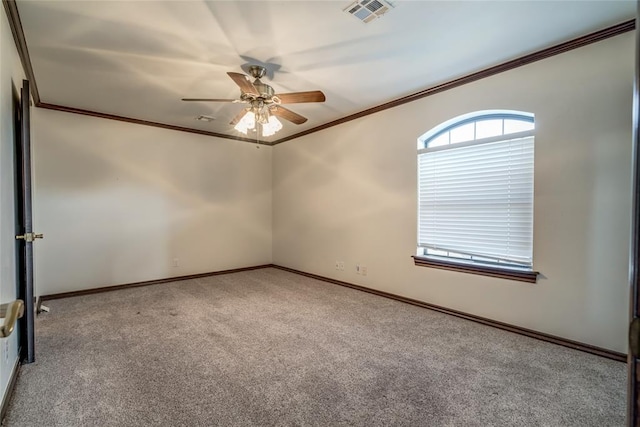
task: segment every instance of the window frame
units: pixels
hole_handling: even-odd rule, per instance
[[[435,127],[418,138],[418,156],[428,152],[444,150],[456,147],[461,147],[493,142],[505,141],[523,137],[535,137],[535,128],[523,131],[504,134],[504,120],[512,120],[535,123],[534,115],[530,113],[511,111],[479,111],[454,118]],[[430,255],[421,255],[417,253],[427,249],[416,245],[416,255],[412,256],[415,266],[435,268],[481,275],[531,283],[536,283],[539,273],[533,269],[533,259],[531,267],[513,265],[490,262],[481,262],[446,256]],[[444,134],[460,127],[473,123],[499,119],[503,120],[503,134],[476,139],[476,129],[474,125],[474,139],[470,140],[429,147],[429,142],[435,140]],[[420,182],[418,178],[418,191],[420,188]]]
[[[419,150],[423,150],[428,149],[429,142],[436,139],[441,135],[454,129],[472,123],[488,120],[513,120],[532,123],[536,123],[533,115],[528,113],[514,112],[478,112],[478,114],[474,113],[462,116],[459,120],[453,119],[445,122],[426,133],[419,138]],[[485,138],[477,139],[466,141],[457,143],[449,144],[459,146],[458,144],[474,143]],[[516,133],[503,134],[496,137],[502,138],[507,135],[515,135]],[[532,131],[523,131],[526,132],[534,132]],[[490,138],[496,138],[494,137],[487,137]]]

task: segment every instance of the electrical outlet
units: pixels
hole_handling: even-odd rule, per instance
[[[335,261],[335,269],[338,270],[340,269],[340,263],[339,261]]]
[[[178,267],[179,265],[179,260],[178,258],[174,258],[172,262],[173,267]]]
[[[338,262],[338,270],[343,271],[344,271],[345,265],[346,264],[342,261]]]
[[[367,267],[363,265],[361,265],[360,268],[360,274],[364,276],[368,275],[367,274]]]

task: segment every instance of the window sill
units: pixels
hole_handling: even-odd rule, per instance
[[[428,267],[448,270],[467,273],[507,279],[531,283],[536,283],[539,272],[489,266],[477,265],[444,260],[437,260],[432,258],[413,256],[415,265],[423,267]]]

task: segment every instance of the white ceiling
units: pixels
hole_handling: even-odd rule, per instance
[[[18,7],[40,96],[42,102],[242,137],[228,122],[244,107],[238,104],[183,102],[182,97],[238,98],[239,90],[226,72],[241,72],[249,64],[266,65],[270,77],[262,79],[278,92],[322,90],[328,99],[322,104],[291,104],[290,109],[309,118],[304,125],[296,125],[283,121],[285,127],[269,140],[279,139],[482,69],[633,18],[635,14],[636,1],[394,1],[395,8],[376,21],[366,24],[343,12],[350,1],[43,1],[17,0]],[[216,120],[208,123],[194,120],[200,114],[215,116]]]

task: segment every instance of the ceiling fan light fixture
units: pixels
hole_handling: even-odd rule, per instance
[[[256,119],[255,115],[253,111],[248,111],[242,118],[234,127],[234,129],[246,135],[249,130],[255,128],[256,123]]]
[[[307,118],[296,113],[280,105],[283,104],[323,102],[327,99],[320,90],[276,94],[272,87],[260,81],[260,78],[266,74],[266,69],[258,65],[252,65],[249,70],[255,81],[251,82],[249,76],[234,72],[227,72],[228,76],[236,83],[240,90],[240,99],[194,98],[182,98],[183,101],[210,102],[224,102],[248,104],[247,108],[238,112],[233,118],[230,123],[237,132],[247,135],[249,130],[257,131],[258,124],[263,136],[271,136],[283,128],[282,124],[274,115],[284,119],[294,124],[299,125],[306,122]],[[381,8],[376,2],[385,0],[358,0],[371,11],[376,11]],[[208,116],[200,116],[198,120],[207,120]]]
[[[261,125],[262,129],[262,136],[265,137],[272,136],[277,132],[282,129],[283,125],[274,115],[270,115],[267,123]]]
[[[256,110],[255,119],[256,122],[261,124],[262,125],[268,124],[270,115],[268,109],[269,108],[262,108]]]

